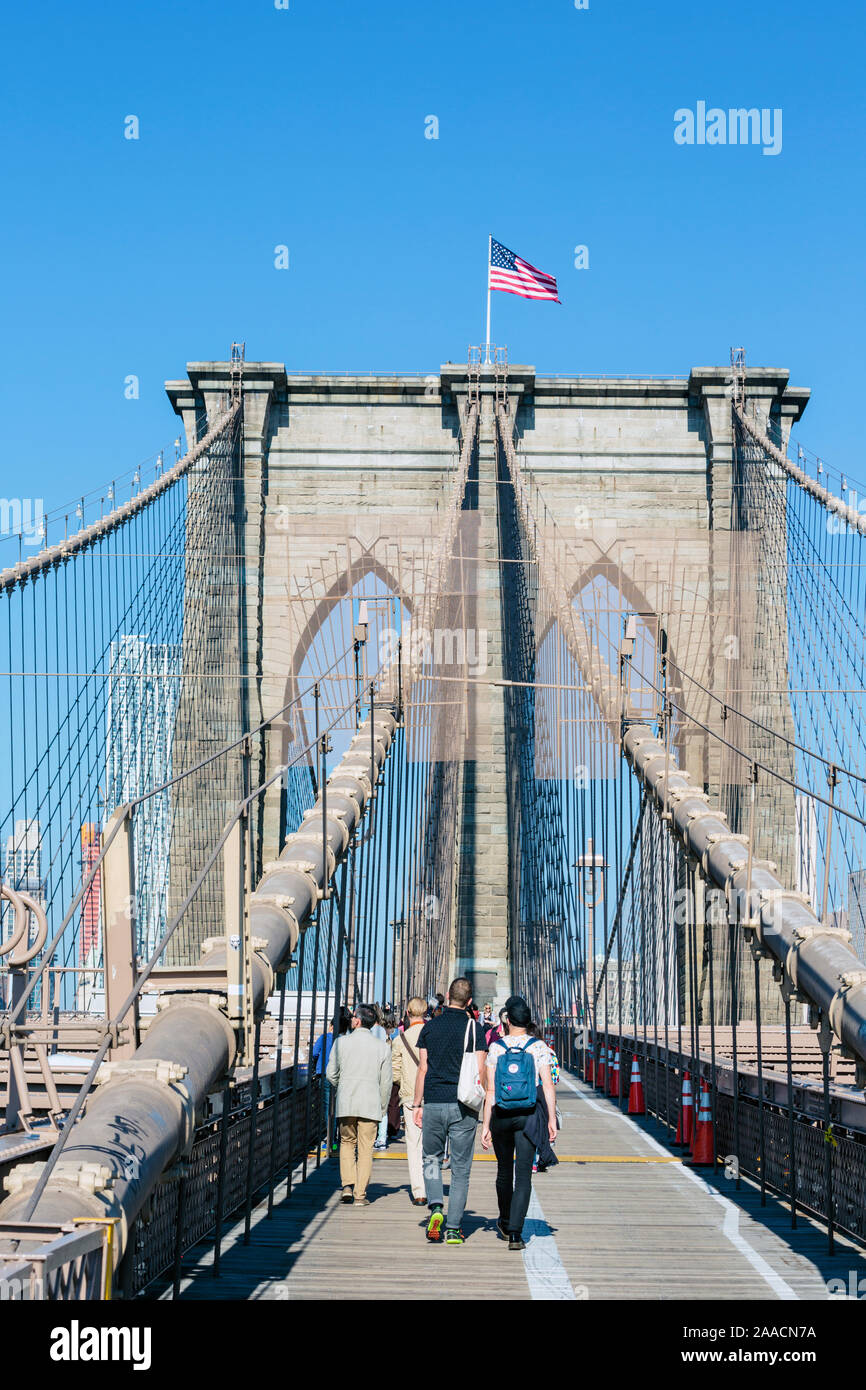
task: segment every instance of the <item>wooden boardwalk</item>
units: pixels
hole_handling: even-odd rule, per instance
[[[739,1192],[720,1174],[707,1181],[706,1170],[690,1171],[660,1142],[664,1132],[652,1119],[631,1120],[577,1079],[564,1076],[557,1091],[564,1124],[558,1140],[559,1167],[535,1177],[525,1253],[511,1253],[495,1233],[495,1163],[476,1149],[462,1247],[430,1246],[423,1237],[427,1210],[410,1206],[403,1145],[393,1145],[375,1160],[368,1209],[340,1205],[337,1162],[325,1162],[284,1202],[285,1182],[280,1183],[273,1218],[268,1221],[264,1204],[254,1210],[250,1242],[244,1246],[242,1221],[225,1231],[220,1279],[212,1278],[212,1248],[202,1244],[185,1257],[180,1299],[477,1299],[480,1288],[496,1300],[525,1299],[763,1300],[828,1298],[827,1279],[866,1278],[866,1259],[852,1243],[838,1239],[835,1257],[827,1256],[826,1232],[803,1216],[793,1232],[787,1208],[769,1195],[763,1209],[756,1189],[744,1181]]]

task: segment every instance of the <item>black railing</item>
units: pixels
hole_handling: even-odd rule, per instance
[[[281,1179],[291,1191],[292,1169],[327,1138],[327,1117],[323,1109],[322,1077],[298,1077],[298,1085],[292,1086],[290,1067],[277,1094],[259,1095],[253,1111],[248,1084],[231,1089],[229,1108],[199,1126],[188,1158],[165,1173],[145,1211],[136,1220],[131,1244],[117,1278],[126,1298],[140,1294],[156,1280],[172,1272],[174,1292],[178,1294],[182,1257],[200,1242],[212,1237],[215,1247],[213,1274],[219,1273],[219,1252],[225,1221],[249,1207],[256,1196],[271,1195]]]
[[[563,1066],[586,1078],[588,1069],[596,1088],[609,1094],[609,1079],[598,1086],[599,1060],[608,1048],[619,1055],[619,1107],[627,1108],[633,1058],[637,1056],[646,1110],[669,1129],[669,1143],[674,1140],[680,1116],[683,1074],[690,1071],[696,1114],[702,1081],[707,1085],[713,1122],[714,1169],[723,1169],[735,1184],[747,1177],[787,1202],[794,1227],[798,1211],[816,1217],[828,1227],[866,1245],[866,1106],[861,1093],[850,1092],[833,1102],[836,1115],[844,1113],[848,1123],[824,1123],[821,1082],[799,1079],[789,1088],[782,1073],[758,1075],[750,1068],[740,1070],[703,1056],[696,1059],[675,1048],[613,1032],[599,1034],[593,1046],[582,1028],[567,1020],[553,1023],[556,1050]],[[850,1110],[863,1108],[863,1130],[852,1126]]]

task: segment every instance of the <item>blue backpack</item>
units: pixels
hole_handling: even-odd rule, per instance
[[[504,1055],[498,1058],[494,1076],[494,1100],[497,1107],[504,1110],[531,1108],[535,1106],[537,1092],[535,1059],[527,1050],[528,1045],[536,1040],[529,1036],[520,1048],[509,1048],[500,1042]]]

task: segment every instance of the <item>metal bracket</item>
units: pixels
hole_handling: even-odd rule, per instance
[[[96,1073],[94,1086],[102,1086],[117,1082],[141,1081],[166,1088],[176,1097],[179,1102],[183,1127],[182,1131],[181,1152],[186,1155],[191,1149],[195,1131],[195,1106],[184,1079],[188,1074],[188,1067],[177,1062],[160,1059],[124,1059],[116,1061],[103,1062]]]
[[[776,960],[773,967],[773,975],[779,984],[783,999],[791,1003],[808,1003],[807,999],[801,994],[781,963]]]
[[[840,1037],[842,1033],[842,1023],[841,1012],[846,994],[851,990],[866,984],[866,970],[846,972],[840,975],[840,987],[832,997],[827,1012],[830,1026]]]
[[[709,855],[711,850],[718,842],[736,841],[747,845],[747,838],[732,832],[711,832],[707,835],[704,849],[701,855],[701,865],[704,875],[709,879],[710,875],[709,866]],[[729,902],[730,894],[730,882],[734,872],[739,872],[741,865],[736,867],[728,877],[724,890],[726,898]],[[715,819],[722,819],[717,811],[713,810],[709,812],[700,814],[709,814]]]
[[[113,1185],[116,1176],[108,1166],[91,1161],[79,1162],[72,1160],[59,1160],[52,1172],[52,1179],[75,1186],[88,1193],[108,1192]],[[45,1166],[44,1162],[16,1165],[6,1177],[4,1185],[9,1193],[19,1192],[36,1184]]]
[[[811,901],[808,895],[798,890],[772,890],[764,888],[758,889],[761,906],[772,905],[784,899],[798,901],[811,909]],[[802,932],[806,935],[814,933],[814,929],[807,926],[795,928],[796,933]]]
[[[797,968],[799,953],[802,945],[818,937],[825,936],[840,940],[847,941],[851,939],[851,934],[841,929],[828,928],[822,925],[812,926],[807,924],[793,928],[794,944],[789,948],[785,962],[785,967],[795,987],[798,988]],[[817,1026],[810,1021],[810,1026]],[[814,1006],[810,1006],[810,1014]]]

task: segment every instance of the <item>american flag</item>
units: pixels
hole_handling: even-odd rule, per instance
[[[491,243],[488,287],[492,290],[499,290],[529,298],[559,302],[556,278],[538,269],[493,239]]]

